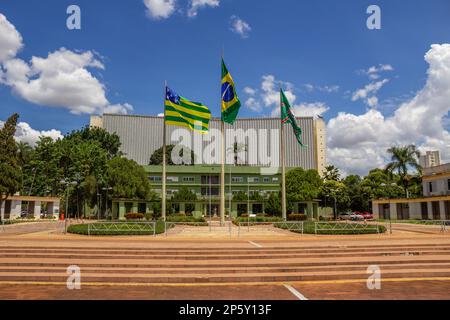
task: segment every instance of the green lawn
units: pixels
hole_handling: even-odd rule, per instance
[[[353,229],[341,230],[333,230],[333,227],[339,226],[344,224],[337,222],[335,223],[331,222],[326,224],[323,224],[321,228],[323,230],[318,230],[317,234],[324,235],[348,235],[355,234],[353,235],[360,234],[377,234],[377,226],[373,225],[366,226],[361,224],[354,225],[357,227]],[[311,221],[306,221],[308,222],[304,222],[303,231],[304,234],[316,234],[315,226],[315,222]],[[378,225],[378,232],[382,233],[386,232],[386,227]],[[282,228],[287,230],[287,227]],[[292,231],[295,232],[302,232],[300,231]]]

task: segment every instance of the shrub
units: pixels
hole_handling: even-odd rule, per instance
[[[144,216],[147,221],[149,221],[153,219],[153,215],[150,213],[146,213]]]
[[[129,220],[139,220],[144,219],[144,214],[140,213],[127,213],[125,216],[126,219]]]
[[[293,221],[306,221],[307,219],[307,215],[303,214],[289,214],[287,218],[288,220]]]

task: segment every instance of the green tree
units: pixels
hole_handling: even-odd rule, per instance
[[[120,150],[121,144],[119,136],[115,133],[110,133],[104,129],[95,127],[86,126],[80,130],[73,131],[69,134],[65,136],[64,140],[72,140],[76,144],[83,142],[93,141],[98,142],[101,148],[107,152],[108,159],[118,156],[122,156],[122,152]]]
[[[117,198],[140,199],[150,200],[154,196],[151,191],[149,181],[146,173],[142,166],[138,165],[135,161],[120,157],[116,157],[108,161],[107,170],[107,180],[108,184],[112,189],[111,196]]]
[[[197,201],[197,195],[186,187],[182,187],[179,191],[174,194],[172,200],[175,202],[189,202],[189,201],[193,202]],[[185,212],[189,214],[193,212],[195,209],[195,205],[192,203],[186,203],[185,206]]]
[[[325,167],[325,171],[323,172],[324,176],[324,180],[340,181],[341,175],[339,169],[333,165],[329,165]]]
[[[281,202],[280,197],[278,193],[271,193],[269,196],[265,206],[265,212],[271,215],[277,216],[281,216]]]
[[[7,198],[15,193],[20,189],[22,182],[22,174],[19,162],[16,141],[15,143],[14,136],[16,131],[16,127],[19,116],[18,114],[13,114],[4,124],[3,128],[0,131],[0,208],[2,207],[3,203]],[[1,222],[1,215],[0,220]]]
[[[360,176],[356,175],[348,175],[342,182],[345,184],[349,201],[349,208],[353,211],[370,211],[369,204],[369,194],[363,190],[361,186],[362,180]]]
[[[361,192],[366,193],[369,199],[376,199],[397,198],[403,194],[403,190],[395,181],[399,178],[395,175],[388,174],[385,170],[379,169],[375,169],[370,171],[368,175],[362,180],[361,185]]]
[[[28,164],[31,160],[32,159],[34,150],[33,149],[28,143],[22,142],[18,142],[17,145],[18,156],[18,160],[19,164],[22,168]]]
[[[322,184],[322,180],[317,171],[318,170],[305,170],[301,168],[297,168],[289,171],[286,175],[286,193],[287,201],[293,203],[293,202],[308,201],[316,199],[319,196],[320,188]]]
[[[233,195],[233,201],[246,201],[248,200],[248,196],[246,192],[242,191],[241,191],[237,192],[237,193]]]
[[[160,148],[156,150],[155,150],[151,156],[149,161],[149,165],[162,165],[163,163],[163,147]],[[175,164],[172,158],[172,154],[173,150],[175,147],[175,145],[167,145],[166,148],[166,153],[167,165],[175,165]],[[191,154],[190,164],[188,165],[194,165],[195,163],[195,155],[193,151],[188,149],[189,148],[184,148],[180,150],[179,156],[183,158],[184,152],[190,152]]]
[[[396,173],[399,178],[399,184],[403,187],[405,196],[408,196],[408,189],[410,181],[410,176],[408,170],[412,168],[420,172],[422,169],[418,162],[418,158],[420,157],[420,153],[414,145],[407,145],[409,146],[391,147],[387,151],[391,156],[391,161],[386,167],[386,171],[390,174]]]
[[[333,210],[335,218],[337,218],[338,213],[349,209],[350,205],[350,199],[348,193],[347,187],[344,183],[340,181],[330,180],[325,180],[321,188],[321,195],[322,203],[326,203],[334,208]]]

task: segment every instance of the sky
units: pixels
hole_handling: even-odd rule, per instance
[[[222,53],[235,82],[242,105],[239,117],[272,117],[278,115],[278,86],[281,82],[297,116],[322,116],[327,124],[327,161],[342,169],[343,173],[365,175],[371,169],[384,166],[388,160],[386,149],[394,145],[416,144],[421,151],[440,150],[443,161],[450,161],[450,2],[446,0],[335,1],[331,0],[302,1],[294,0],[51,0],[0,0],[0,125],[14,112],[21,114],[16,139],[34,144],[41,134],[55,138],[88,124],[91,114],[111,113],[157,115],[163,112],[163,81],[179,94],[209,106],[214,116],[220,116],[220,60]],[[380,7],[381,29],[370,30],[365,23],[370,16],[366,11],[371,4]],[[81,29],[70,30],[67,26],[69,5],[78,5],[81,15]]]

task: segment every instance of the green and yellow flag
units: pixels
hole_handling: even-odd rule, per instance
[[[234,124],[238,114],[241,104],[236,93],[235,86],[233,79],[230,74],[222,58],[222,81],[221,85],[222,105],[222,121],[230,124]]]
[[[165,108],[165,122],[167,125],[182,126],[203,134],[207,133],[209,129],[209,121],[211,117],[211,113],[208,108],[200,103],[190,101],[180,96],[168,87],[166,87]]]
[[[289,102],[282,89],[280,89],[281,109],[281,122],[283,126],[286,124],[291,124],[292,127],[297,140],[300,145],[306,147],[303,143],[301,138],[302,134],[302,130],[298,125],[296,121],[296,118],[291,109]]]

